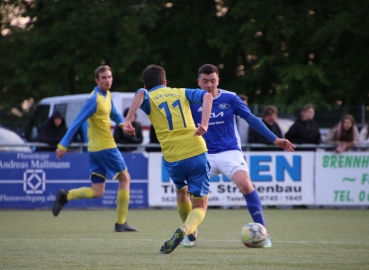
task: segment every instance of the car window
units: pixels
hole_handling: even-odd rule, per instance
[[[38,105],[35,112],[32,116],[25,132],[25,138],[27,141],[31,141],[35,139],[38,135],[39,134],[39,130],[48,118],[50,109],[50,105],[43,104],[39,104],[41,105]]]
[[[68,127],[70,126],[81,110],[85,102],[86,101],[75,101],[68,103],[64,103],[56,104],[54,107],[54,112],[57,111],[59,111],[64,119],[65,119],[66,125]]]
[[[67,127],[69,127],[77,116],[78,114],[81,110],[82,109],[85,102],[86,101],[80,101],[76,102],[72,102],[67,104],[67,107],[66,114],[62,114],[65,118],[66,123]]]
[[[152,124],[151,123],[149,119],[144,111],[140,110],[137,110],[137,117],[136,121],[140,122],[142,126],[147,127],[148,127]],[[129,108],[132,102],[133,98],[128,97],[123,99],[123,107],[122,105],[123,111],[127,108]],[[121,113],[123,113],[122,111]]]

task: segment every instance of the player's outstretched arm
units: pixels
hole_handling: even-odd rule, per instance
[[[213,96],[211,94],[207,93],[205,93],[203,97],[202,110],[202,115],[201,124],[197,124],[198,126],[194,134],[194,136],[200,136],[206,133],[207,132],[210,115],[212,107],[213,100]]]
[[[136,135],[135,130],[131,123],[134,116],[137,111],[143,102],[144,98],[144,94],[145,94],[144,90],[142,91],[137,92],[132,101],[132,103],[129,110],[127,115],[125,118],[123,126],[123,132],[126,134],[134,136]]]
[[[282,148],[287,151],[290,152],[294,152],[294,150],[296,147],[296,146],[292,144],[289,140],[285,139],[277,138],[274,141],[274,145],[275,145]]]

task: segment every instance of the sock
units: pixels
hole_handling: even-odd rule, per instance
[[[253,219],[253,221],[261,224],[264,226],[265,226],[265,222],[260,198],[256,190],[255,190],[250,193],[245,195],[244,196],[246,200],[247,206],[250,214]]]
[[[189,213],[190,213],[192,209],[192,205],[191,200],[188,200],[188,201],[184,203],[180,202],[177,201],[177,209],[179,214],[182,221],[183,222],[185,222]]]
[[[129,202],[130,198],[129,190],[125,190],[119,189],[117,195],[117,223],[120,224],[120,225],[125,223],[126,222],[126,218],[128,211]]]
[[[81,187],[83,188],[69,190],[67,195],[67,199],[68,201],[76,199],[87,198],[94,198],[95,194],[94,190],[92,188],[86,187]]]
[[[187,218],[183,225],[186,229],[186,235],[188,235],[194,233],[199,225],[203,220],[205,216],[205,212],[203,209],[199,208],[195,208],[189,213]]]

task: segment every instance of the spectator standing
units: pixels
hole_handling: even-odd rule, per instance
[[[38,137],[33,141],[38,142],[46,143],[52,146],[53,147],[37,147],[36,151],[50,151],[54,152],[56,149],[56,147],[59,142],[63,137],[67,131],[65,120],[62,115],[59,111],[55,111],[50,118],[48,118],[41,128]]]
[[[129,135],[124,133],[122,128],[121,127],[117,125],[114,130],[114,139],[116,143],[123,144],[141,144],[143,140],[143,138],[142,127],[140,123],[136,121],[137,117],[136,113],[133,117],[132,126],[134,127],[136,132],[136,136]],[[137,150],[137,148],[131,147],[119,147],[117,148],[121,151],[126,152]],[[130,108],[126,108],[123,113],[124,119],[127,115]]]
[[[246,144],[248,143],[249,131],[249,124],[243,119],[239,116],[236,116],[236,118],[239,134],[241,142],[241,145]],[[246,95],[242,94],[239,95],[240,98],[247,107],[248,105],[248,98]]]
[[[336,145],[335,149],[337,153],[342,153],[342,152],[351,150],[358,143],[359,139],[359,134],[358,129],[356,126],[355,120],[353,116],[349,114],[343,116],[341,120],[336,126],[332,128],[328,134],[326,139],[326,143],[331,143]]]
[[[314,120],[315,110],[312,104],[308,104],[303,107],[300,115],[296,119],[293,125],[289,129],[287,133],[285,134],[285,138],[295,144],[319,144],[321,141],[321,136],[318,124]],[[313,148],[298,148],[298,150],[306,151],[311,150],[317,150]]]
[[[267,126],[269,130],[273,133],[279,138],[283,138],[283,136],[281,130],[279,126],[276,122],[276,120],[278,117],[278,111],[276,107],[274,106],[269,105],[264,108],[264,110],[262,122]],[[271,145],[272,143],[263,136],[257,132],[252,129],[250,129],[249,136],[249,142],[252,143],[268,144]],[[263,149],[258,148],[254,149],[251,150],[272,150],[270,149]],[[277,150],[277,148],[274,149]]]

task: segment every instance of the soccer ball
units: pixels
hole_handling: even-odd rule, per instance
[[[241,236],[241,240],[243,244],[247,247],[252,248],[262,248],[268,235],[266,228],[261,224],[259,223],[247,223],[242,229]]]

